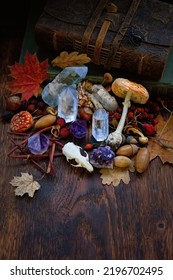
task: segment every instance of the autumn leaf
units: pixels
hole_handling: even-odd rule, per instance
[[[17,63],[13,64],[15,65],[9,66],[10,72],[9,76],[14,79],[6,83],[6,88],[10,90],[12,94],[21,93],[21,100],[29,100],[33,95],[37,97],[41,92],[41,90],[42,90],[40,86],[42,82],[46,80],[48,77],[48,59],[47,59],[40,63],[37,57],[36,53],[32,54],[31,54],[27,51],[24,57],[24,64]]]
[[[130,182],[130,176],[129,171],[132,172],[136,171],[135,170],[134,165],[134,161],[132,161],[132,163],[130,167],[128,168],[123,168],[115,167],[112,169],[108,168],[104,168],[100,169],[101,176],[100,177],[102,180],[102,184],[105,185],[105,184],[110,185],[112,184],[115,187],[119,185],[121,181],[127,184]]]
[[[53,67],[59,67],[63,69],[66,67],[73,66],[81,66],[85,64],[90,62],[92,60],[85,54],[79,54],[79,53],[74,51],[74,52],[69,53],[66,51],[62,51],[64,52],[61,52],[59,56],[58,56],[50,62]]]
[[[23,196],[27,192],[29,197],[33,197],[36,190],[38,190],[40,188],[40,184],[36,181],[34,180],[33,176],[28,174],[29,173],[21,173],[21,176],[14,176],[10,183],[11,185],[17,187],[15,190],[15,195],[18,196]]]
[[[150,153],[150,161],[157,157],[157,156],[161,159],[162,163],[168,162],[169,163],[173,164],[173,116],[171,116],[166,122],[161,115],[158,115],[157,120],[158,120],[158,124],[155,126],[156,130],[156,135],[155,139],[150,139],[147,147]]]

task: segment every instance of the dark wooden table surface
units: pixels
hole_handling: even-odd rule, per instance
[[[68,259],[72,260],[93,259],[111,259],[173,259],[173,167],[168,164],[162,165],[159,159],[154,160],[146,172],[140,175],[132,174],[130,183],[126,186],[122,183],[117,187],[102,185],[101,180],[97,171],[91,174],[82,169],[72,167],[63,159],[56,159],[56,166],[57,174],[56,178],[50,177],[45,177],[40,182],[41,188],[31,200],[27,195],[21,198],[14,195],[14,188],[9,183],[14,176],[19,176],[21,172],[30,172],[38,179],[42,176],[32,165],[24,161],[8,159],[7,154],[10,146],[7,136],[10,124],[1,122],[0,137],[0,252],[0,259],[12,259],[16,260],[27,259]],[[19,58],[22,42],[23,30],[19,31],[18,27],[14,30],[6,31],[3,27],[0,48],[0,80],[1,84],[0,105],[0,111],[2,115],[5,108],[5,97],[6,91],[2,88],[7,80],[8,66],[14,64]]]

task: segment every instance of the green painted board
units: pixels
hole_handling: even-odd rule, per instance
[[[163,72],[162,77],[160,81],[163,83],[166,83],[173,84],[173,45],[170,49],[167,62],[166,63],[165,68]]]

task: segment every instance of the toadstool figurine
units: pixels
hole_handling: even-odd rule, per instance
[[[117,149],[121,144],[123,139],[122,134],[128,110],[131,105],[130,100],[134,102],[134,103],[145,104],[149,98],[149,94],[146,88],[140,84],[136,83],[124,78],[116,78],[112,84],[112,90],[113,92],[117,97],[124,98],[122,115],[117,127],[115,131],[109,134],[107,139],[106,140],[106,144],[112,147],[113,150]]]

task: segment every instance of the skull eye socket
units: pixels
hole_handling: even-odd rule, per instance
[[[84,149],[80,147],[80,151],[79,149],[81,155],[85,157],[87,157],[87,153]]]

